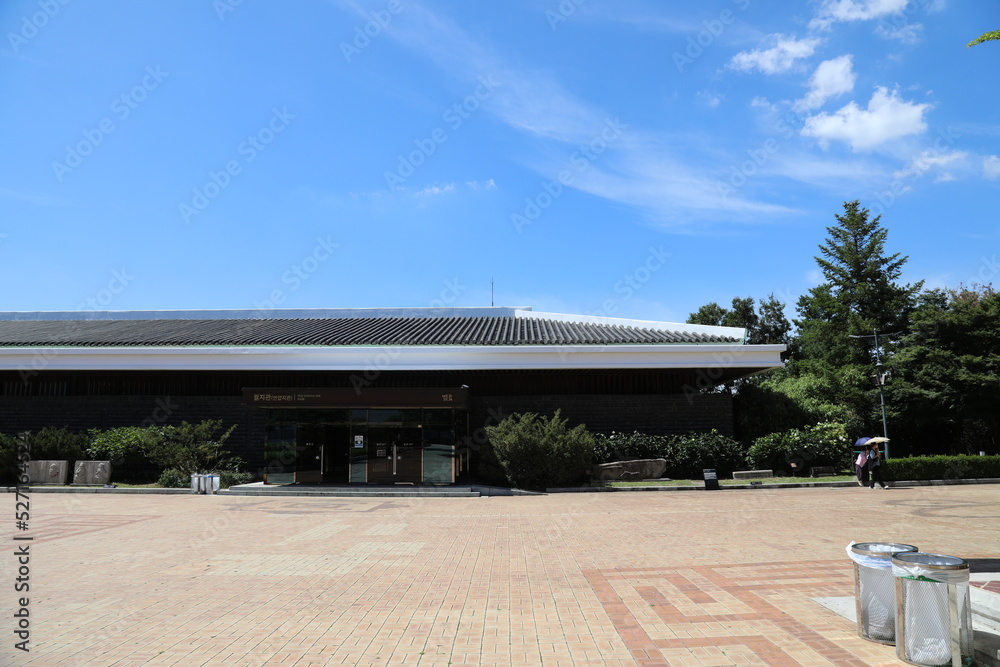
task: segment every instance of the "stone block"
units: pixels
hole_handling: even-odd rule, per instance
[[[650,479],[659,479],[666,469],[666,459],[642,459],[638,460],[616,462],[592,466],[592,478],[601,481],[622,481]]]
[[[751,470],[747,471],[737,471],[733,473],[733,480],[744,479],[750,479],[773,478],[774,476],[773,471],[769,470]]]
[[[834,467],[830,466],[813,466],[810,471],[811,478],[812,477],[835,476],[836,472]]]
[[[73,485],[103,485],[109,483],[112,470],[112,465],[110,461],[77,461],[74,468]]]
[[[56,484],[65,485],[67,482],[69,467],[69,461],[28,461],[28,468],[29,484]]]

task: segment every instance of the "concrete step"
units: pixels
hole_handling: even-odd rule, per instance
[[[446,497],[453,498],[478,498],[482,495],[470,487],[426,487],[402,485],[384,486],[359,486],[355,487],[333,486],[267,486],[257,483],[237,486],[218,491],[217,495],[236,495],[266,497],[289,496],[330,497],[387,497],[410,498]]]

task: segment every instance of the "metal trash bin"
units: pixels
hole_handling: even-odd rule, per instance
[[[914,665],[959,667],[975,664],[969,584],[969,563],[961,558],[932,553],[901,553],[892,557],[892,567],[896,590],[897,658]]]
[[[892,557],[896,554],[911,552],[917,552],[918,548],[912,545],[883,542],[851,543],[846,550],[854,564],[854,574],[857,626],[858,636],[874,642],[892,645],[896,642],[896,594],[892,569]]]
[[[191,474],[191,494],[204,494],[205,490],[204,475],[200,474]]]
[[[207,494],[216,494],[220,488],[220,474],[203,474],[204,484],[204,492]]]

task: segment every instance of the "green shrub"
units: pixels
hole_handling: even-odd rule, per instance
[[[46,460],[64,460],[72,463],[78,460],[86,460],[86,450],[89,445],[90,436],[82,433],[73,433],[64,427],[46,427],[35,433],[29,433],[30,452],[31,460],[39,461]]]
[[[529,489],[543,489],[550,486],[564,486],[584,481],[588,477],[593,458],[594,438],[583,425],[568,430],[566,420],[560,418],[559,410],[550,418],[531,413],[510,415],[495,426],[486,426],[486,433],[507,478],[514,486]]]
[[[220,488],[228,488],[236,485],[247,484],[253,481],[253,475],[248,472],[230,471],[229,470],[220,472]]]
[[[690,479],[701,478],[705,468],[715,468],[720,475],[727,475],[746,464],[742,444],[713,430],[709,433],[693,433],[682,435],[659,436],[635,432],[629,434],[613,432],[609,435],[596,435],[594,462],[601,463],[640,459],[663,458],[668,463],[663,476],[678,479]]]
[[[783,432],[770,434],[757,439],[747,452],[747,459],[751,467],[758,469],[781,471],[788,473],[803,473],[809,468],[815,466],[832,466],[838,470],[850,469],[852,456],[851,443],[844,425],[836,422],[825,422],[803,429],[793,429]],[[793,469],[792,463],[797,464]]]
[[[882,473],[885,480],[898,481],[999,478],[1000,478],[1000,456],[975,456],[962,455],[958,456],[928,456],[886,459]]]
[[[0,485],[7,486],[13,486],[17,484],[21,471],[17,458],[17,442],[16,437],[0,434]]]
[[[632,433],[613,432],[609,435],[595,434],[594,463],[606,463],[629,460],[659,458],[664,458],[669,460],[673,453],[672,448],[672,440],[670,436],[660,436],[644,434],[636,431]]]
[[[734,439],[713,430],[709,433],[694,433],[673,437],[672,448],[673,459],[667,459],[667,468],[665,476],[677,479],[699,479],[703,477],[703,469],[715,468],[719,476],[730,476],[733,471],[744,466],[746,461],[745,451],[742,445]]]
[[[134,483],[143,483],[153,480],[159,472],[156,465],[151,462],[147,452],[152,438],[148,429],[134,426],[127,426],[106,430],[92,429],[88,432],[90,436],[90,443],[86,453],[92,460],[109,460],[114,467],[113,475],[116,480]]]
[[[175,469],[166,469],[160,476],[157,483],[160,487],[167,488],[190,488],[191,484],[191,475]]]
[[[481,484],[499,486],[503,486],[510,483],[491,443],[487,441],[475,449],[474,459],[476,468],[476,479]]]
[[[178,426],[153,427],[147,430],[149,437],[146,450],[151,461],[165,469],[174,469],[189,475],[215,470],[227,470],[232,469],[233,458],[222,446],[236,428],[235,424],[222,434],[216,435],[221,428],[222,420],[206,420],[193,425],[185,421]]]

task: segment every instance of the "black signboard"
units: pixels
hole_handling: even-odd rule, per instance
[[[376,388],[243,388],[244,404],[261,407],[370,407],[419,408],[448,408],[467,409],[469,402],[468,390],[461,388],[436,388],[414,389]]]

